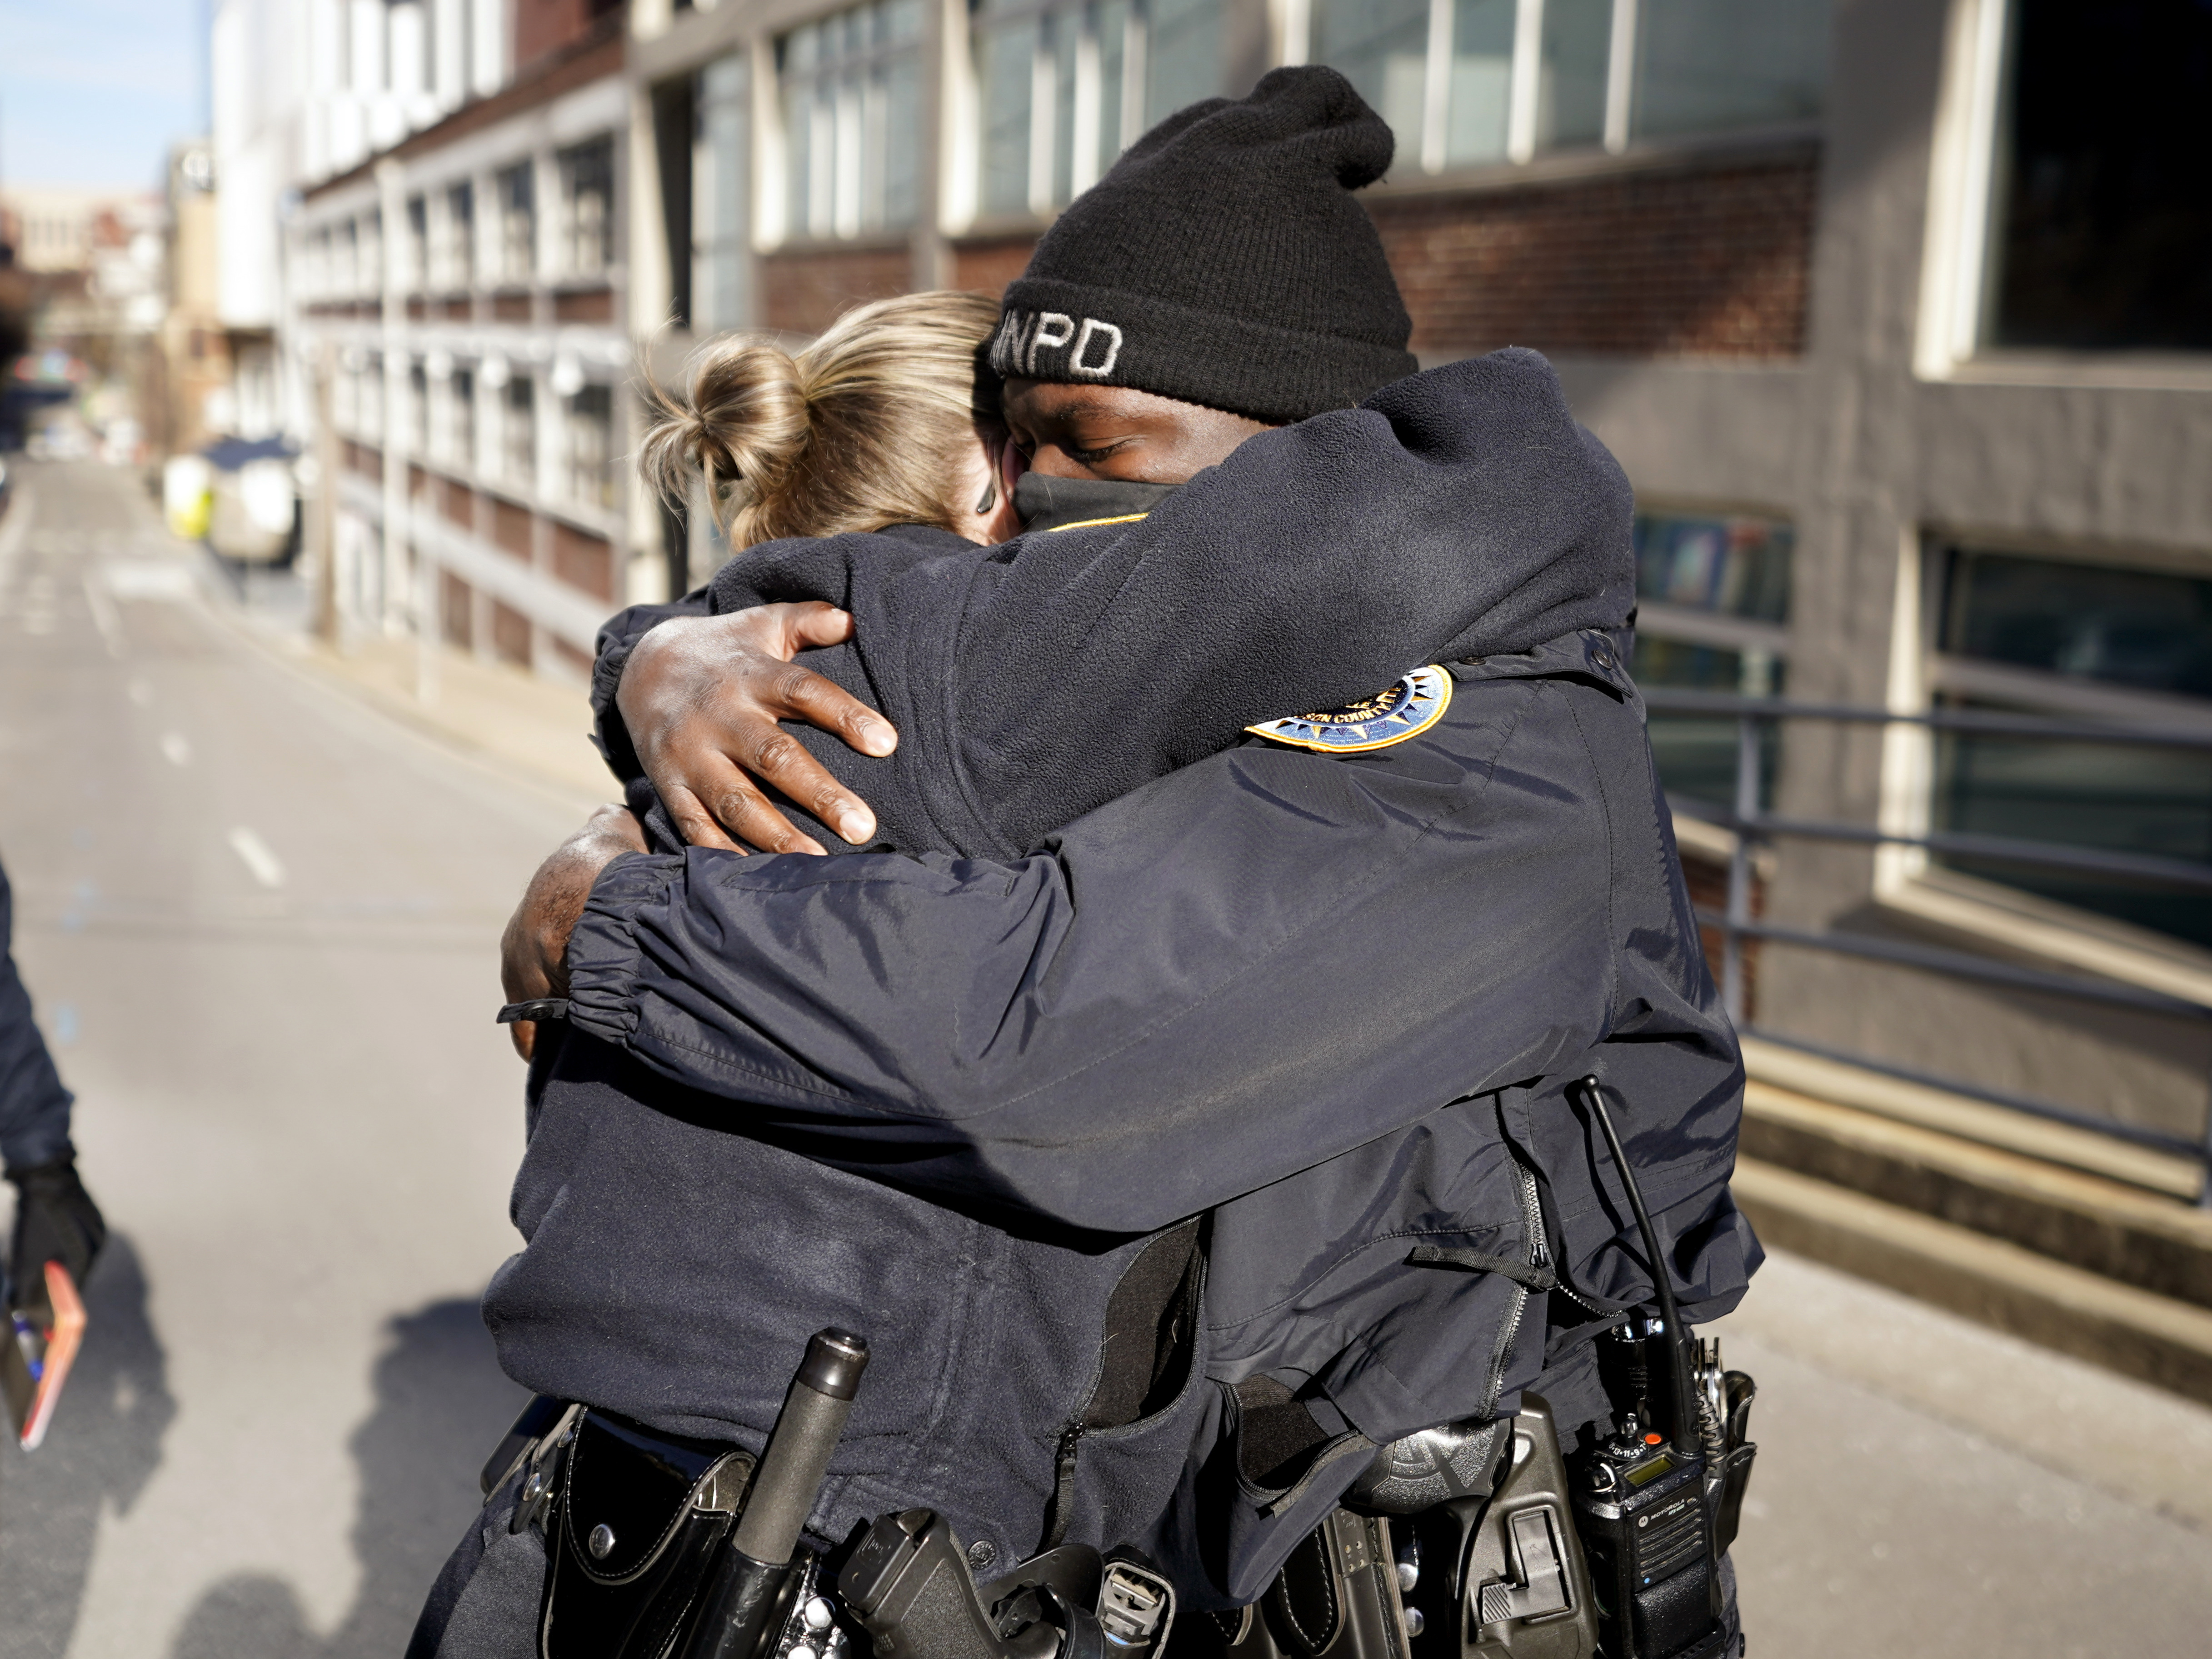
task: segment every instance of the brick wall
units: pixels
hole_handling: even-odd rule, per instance
[[[501,660],[526,669],[532,665],[532,626],[526,616],[498,600],[491,601],[492,644],[495,655]]]
[[[1629,173],[1474,194],[1373,198],[1369,204],[1414,319],[1413,348],[1437,353],[1487,349],[1512,343],[1549,350],[1779,358],[1802,351],[1818,177],[1817,156],[1802,155],[1687,172]]]
[[[1413,348],[1444,355],[1516,343],[1547,349],[1643,355],[1785,357],[1802,352],[1820,163],[1816,155],[1804,154],[1679,172],[1626,173],[1474,193],[1413,194],[1366,198],[1414,320]],[[954,246],[954,287],[996,293],[1022,272],[1035,240],[1018,237]]]
[[[1685,852],[1680,858],[1691,902],[1695,908],[1722,914],[1727,910],[1729,875],[1727,865],[1695,852]],[[1708,969],[1717,987],[1723,983],[1725,939],[1719,928],[1700,926],[1699,933]],[[1743,942],[1746,1018],[1756,1018],[1759,940],[1747,939]],[[1752,913],[1755,918],[1765,913],[1765,883],[1754,874],[1752,884]]]
[[[532,515],[528,508],[500,497],[487,496],[492,509],[493,543],[499,548],[526,562],[533,556]]]
[[[760,262],[762,304],[765,326],[810,335],[819,331],[856,303],[910,291],[913,258],[903,245],[894,247],[799,251],[767,255]]]
[[[1022,237],[954,245],[954,289],[998,294],[1022,273],[1036,246],[1036,237]]]
[[[599,599],[611,602],[614,597],[614,557],[612,545],[603,538],[555,520],[553,526],[554,571],[558,579]]]
[[[592,33],[595,21],[618,9],[618,0],[514,0],[512,13],[515,64],[525,70],[543,57],[581,40]]]

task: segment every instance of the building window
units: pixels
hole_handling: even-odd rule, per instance
[[[500,217],[501,281],[512,285],[526,285],[534,275],[536,226],[532,164],[526,161],[500,172],[495,177]]]
[[[611,388],[603,385],[586,385],[568,399],[566,459],[568,494],[572,501],[611,512],[617,506],[617,480],[615,466]]]
[[[358,223],[349,219],[339,227],[335,240],[334,292],[350,295],[364,291],[366,286],[361,264],[361,240]]]
[[[436,283],[448,292],[464,291],[473,286],[475,261],[472,184],[465,180],[446,191]]]
[[[1808,120],[1819,116],[1826,76],[1829,9],[1825,0],[1640,0],[1637,9],[1637,72],[1632,125],[1636,136],[1672,136]]]
[[[696,137],[694,152],[693,204],[695,262],[692,326],[702,333],[744,326],[750,319],[748,142],[750,58],[740,52],[720,58],[701,71],[696,89]]]
[[[1142,26],[1143,45],[1136,55],[1144,62],[1144,98],[1142,112],[1123,136],[1115,153],[1165,116],[1192,103],[1223,93],[1223,0],[1146,0],[1135,14]]]
[[[368,295],[380,295],[384,288],[385,259],[381,210],[372,210],[359,220],[358,264],[356,276],[357,292]]]
[[[1221,90],[1221,0],[978,0],[971,25],[979,120],[977,201],[983,217],[1048,216],[1094,183],[1136,137],[1163,116]]]
[[[1551,150],[1600,146],[1620,152],[1634,141],[1805,121],[1818,117],[1825,82],[1829,0],[1312,0],[1307,56],[1340,69],[1391,125],[1398,141],[1395,175],[1522,161]]]
[[[1794,528],[1788,521],[1757,515],[1646,511],[1634,521],[1638,612],[1632,674],[1644,684],[1721,691],[1753,696],[1779,696],[1784,689]],[[1725,808],[1735,805],[1738,734],[1736,721],[1655,714],[1649,720],[1650,737],[1663,786],[1670,794]],[[1763,790],[1770,794],[1778,757],[1778,738],[1771,726],[1763,735]]]
[[[474,471],[477,466],[475,374],[469,368],[456,368],[450,378],[450,406],[449,462],[465,471]]]
[[[921,0],[874,0],[792,32],[777,42],[787,173],[786,232],[798,239],[848,238],[905,229],[915,222],[918,204]]]
[[[501,436],[504,476],[512,484],[525,489],[536,489],[536,435],[534,382],[528,375],[516,374],[508,380],[505,389]]]
[[[2075,720],[2212,729],[2212,579],[2177,570],[2088,562],[1950,544],[1935,548],[1936,640],[1929,680],[1941,703]],[[2212,752],[2086,740],[2047,741],[1942,732],[1935,739],[1929,818],[1935,830],[1989,835],[2212,865]],[[2102,875],[2039,870],[1946,854],[1936,864],[2199,945],[2212,946],[2212,896]]]
[[[2104,0],[2014,0],[2009,90],[2000,116],[1992,232],[1995,267],[1989,343],[1999,346],[2081,349],[2212,349],[2212,199],[2203,182],[2212,172],[2212,137],[2203,114],[2212,104],[2212,9],[2190,0],[2146,0],[2118,6]]]
[[[380,447],[386,443],[386,392],[384,360],[380,354],[369,354],[360,375],[357,416],[359,435]]]
[[[407,222],[407,269],[410,291],[423,291],[430,286],[431,247],[428,199],[420,194],[409,198],[405,205]]]
[[[427,456],[430,448],[430,404],[428,374],[424,365],[417,361],[410,368],[408,384],[408,410],[409,450],[416,456]]]
[[[1132,9],[1128,3],[1087,4],[1079,0],[1023,4],[1015,0],[986,0],[975,21],[973,36],[981,116],[980,210],[986,217],[1048,214],[1094,182],[1125,147],[1125,128],[1142,118],[1131,96],[1140,83],[1127,74]]]
[[[565,274],[573,276],[601,276],[613,263],[615,245],[614,151],[612,137],[604,137],[562,152],[557,157],[562,191],[562,239]]]

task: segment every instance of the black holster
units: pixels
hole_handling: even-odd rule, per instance
[[[720,1548],[738,1518],[754,1467],[752,1455],[725,1445],[655,1433],[598,1411],[585,1411],[577,1419],[550,1499],[545,1527],[548,1564],[539,1625],[540,1659],[665,1659],[682,1651]]]

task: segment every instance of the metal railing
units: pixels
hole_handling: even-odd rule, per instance
[[[1945,1078],[1759,1028],[1747,1022],[1746,940],[1765,940],[1927,971],[1996,986],[2212,1024],[2212,1006],[2117,981],[2071,976],[1901,939],[1832,932],[1816,933],[1763,922],[1753,915],[1753,864],[1758,847],[1783,838],[1910,848],[1985,861],[2163,884],[2190,891],[2212,890],[2212,866],[2146,855],[1990,836],[1945,832],[1895,833],[1856,823],[1785,817],[1761,809],[1763,733],[1787,719],[1922,728],[2003,738],[2118,744],[2212,751],[2212,734],[2172,728],[2063,721],[1980,711],[1937,709],[1903,714],[1854,705],[1806,702],[1656,687],[1643,691],[1651,715],[1734,720],[1736,750],[1733,809],[1669,795],[1674,811],[1734,831],[1725,911],[1697,910],[1697,920],[1723,935],[1723,998],[1740,1031],[1771,1042],[2187,1158],[2200,1167],[2199,1206],[2212,1209],[2212,1098],[2208,1099],[2205,1130],[2197,1140],[1954,1078]]]

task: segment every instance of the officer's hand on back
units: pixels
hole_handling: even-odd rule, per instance
[[[605,866],[622,853],[647,850],[641,824],[626,806],[604,805],[538,869],[507,927],[502,940],[501,981],[509,1003],[567,996],[566,950],[596,879]],[[527,1061],[534,1050],[535,1024],[520,1020],[507,1028],[518,1053]]]
[[[59,1261],[76,1284],[82,1285],[106,1239],[106,1229],[102,1215],[79,1178],[72,1158],[64,1158],[48,1164],[7,1170],[7,1178],[18,1189],[10,1270],[17,1307],[40,1324],[51,1324],[52,1314],[46,1288],[45,1263]]]
[[[746,851],[823,853],[823,848],[785,820],[754,781],[768,782],[855,845],[874,836],[876,818],[866,803],[835,779],[777,723],[793,719],[832,732],[861,754],[886,757],[897,746],[892,725],[830,681],[791,661],[800,649],[842,642],[853,635],[851,616],[821,602],[766,605],[711,617],[672,619],[641,638],[623,668],[616,701],[643,768],[680,833],[690,844]]]

